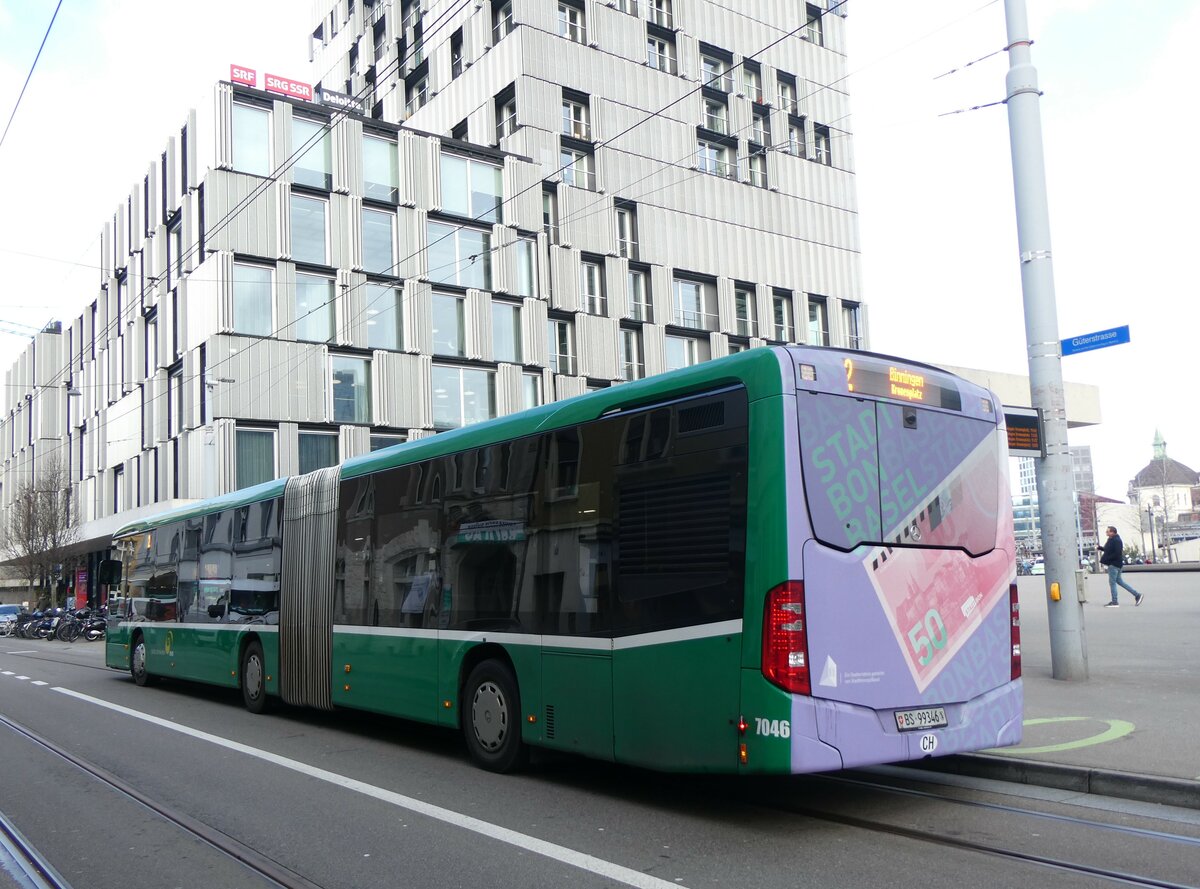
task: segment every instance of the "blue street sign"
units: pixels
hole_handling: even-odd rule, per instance
[[[1128,324],[1118,327],[1061,340],[1061,354],[1065,356],[1094,350],[1106,347],[1130,342],[1130,333]]]

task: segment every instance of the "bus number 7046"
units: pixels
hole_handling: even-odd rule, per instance
[[[789,738],[791,734],[790,724],[789,720],[775,720],[758,717],[755,717],[756,729],[756,734],[763,736],[772,736],[782,738]]]

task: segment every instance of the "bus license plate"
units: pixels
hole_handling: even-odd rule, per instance
[[[901,711],[896,711],[895,716],[898,730],[902,732],[907,731],[944,727],[949,725],[944,708],[940,707]]]

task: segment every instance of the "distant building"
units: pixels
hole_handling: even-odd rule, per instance
[[[1156,429],[1153,459],[1131,479],[1128,489],[1128,502],[1137,507],[1144,528],[1152,531],[1159,557],[1171,559],[1170,555],[1163,550],[1165,540],[1171,544],[1200,537],[1200,517],[1194,503],[1193,492],[1200,483],[1200,474],[1189,467],[1167,456],[1166,442]]]
[[[1091,450],[1091,446],[1070,446],[1069,451],[1071,459],[1075,491],[1079,493],[1095,494],[1095,486]],[[1036,466],[1034,457],[1020,457],[1018,468],[1019,488],[1021,495],[1036,497]]]

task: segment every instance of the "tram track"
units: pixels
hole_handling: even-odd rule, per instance
[[[858,816],[797,802],[775,795],[754,800],[752,792],[741,796],[745,802],[755,802],[818,821],[1022,863],[1077,876],[1097,878],[1118,884],[1159,889],[1200,889],[1199,884],[1178,881],[1016,849],[986,841],[917,827],[906,826],[882,819]],[[1136,828],[1011,806],[962,799],[926,791],[917,791],[859,779],[838,776],[814,775],[811,779],[856,787],[875,792],[917,796],[941,803],[954,803],[983,808],[1018,817],[1035,817],[1086,829],[1101,829],[1119,832],[1140,839],[1148,839],[1200,847],[1200,839],[1184,835]]]
[[[19,886],[35,889],[73,889],[70,885],[22,834],[4,813],[0,811],[0,874],[5,872],[15,880]]]
[[[324,889],[320,886],[276,861],[263,855],[250,847],[175,808],[157,801],[118,776],[70,751],[6,716],[0,713],[0,724],[44,750],[65,761],[110,789],[122,794],[187,834],[237,862],[248,870],[281,889]],[[72,889],[44,860],[45,866],[57,881],[49,880],[43,884],[33,884],[51,889]],[[36,855],[36,851],[27,842],[23,845]]]

